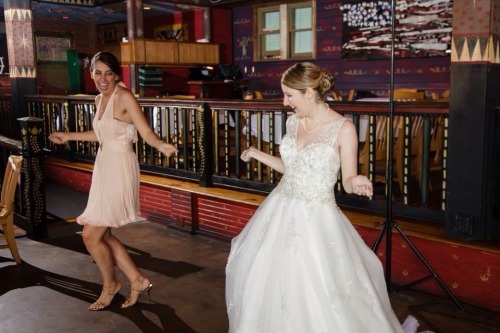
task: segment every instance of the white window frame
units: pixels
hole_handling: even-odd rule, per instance
[[[314,59],[316,55],[316,19],[315,0],[288,4],[284,4],[269,6],[261,6],[255,8],[254,15],[255,29],[254,42],[254,61],[280,61],[290,59]],[[312,19],[311,33],[312,37],[311,43],[312,51],[304,53],[293,53],[293,38],[295,32],[305,31],[303,30],[293,30],[292,13],[294,9],[302,7],[311,7]],[[279,31],[275,30],[271,31],[264,31],[263,26],[263,19],[264,13],[279,12],[280,20],[280,24]],[[271,51],[265,52],[263,44],[265,40],[265,36],[277,32],[280,34],[280,49],[277,51]]]

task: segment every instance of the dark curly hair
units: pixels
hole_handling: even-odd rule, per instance
[[[113,72],[114,73],[119,76],[119,80],[121,80],[122,76],[122,70],[120,64],[118,60],[113,54],[109,52],[103,51],[104,52],[99,52],[95,54],[91,60],[90,69],[92,72],[94,69],[95,63],[96,61],[100,61],[109,67]]]

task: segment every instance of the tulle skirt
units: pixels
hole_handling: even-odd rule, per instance
[[[231,332],[285,333],[289,332],[306,333],[320,332],[329,333],[334,332],[357,333],[370,332],[377,333],[404,332],[391,306],[386,288],[382,264],[375,254],[364,242],[352,225],[334,202],[322,203],[304,201],[286,197],[282,194],[272,192],[259,208],[241,233],[233,239],[226,269],[226,302]]]

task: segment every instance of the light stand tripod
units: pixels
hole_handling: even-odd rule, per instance
[[[433,276],[460,309],[464,310],[460,303],[448,288],[411,241],[393,219],[392,208],[393,199],[392,198],[393,176],[393,139],[394,95],[394,86],[395,30],[395,10],[396,0],[391,0],[391,41],[390,64],[390,72],[389,107],[387,133],[387,169],[386,173],[387,195],[387,203],[386,212],[387,216],[383,226],[372,248],[373,252],[377,249],[381,240],[385,232],[386,240],[386,255],[385,272],[386,284],[389,291],[392,291],[391,270],[392,244],[392,230],[395,228],[430,272],[430,274],[407,285],[399,288],[408,287],[424,281]]]

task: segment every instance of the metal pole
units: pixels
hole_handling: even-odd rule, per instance
[[[414,285],[423,281],[430,277],[434,277],[440,285],[456,304],[460,310],[464,310],[460,303],[451,292],[411,241],[404,233],[402,229],[393,220],[393,200],[392,196],[393,184],[393,142],[394,138],[393,127],[394,103],[394,78],[395,56],[395,40],[396,36],[395,25],[396,0],[391,0],[391,41],[390,64],[390,78],[389,101],[389,107],[387,133],[387,156],[386,175],[387,193],[386,220],[372,248],[375,252],[385,231],[386,241],[386,254],[385,273],[386,285],[389,292],[393,291],[391,276],[392,248],[392,231],[395,227],[399,233],[406,241],[417,256],[431,273],[430,275],[407,285],[408,286]]]

